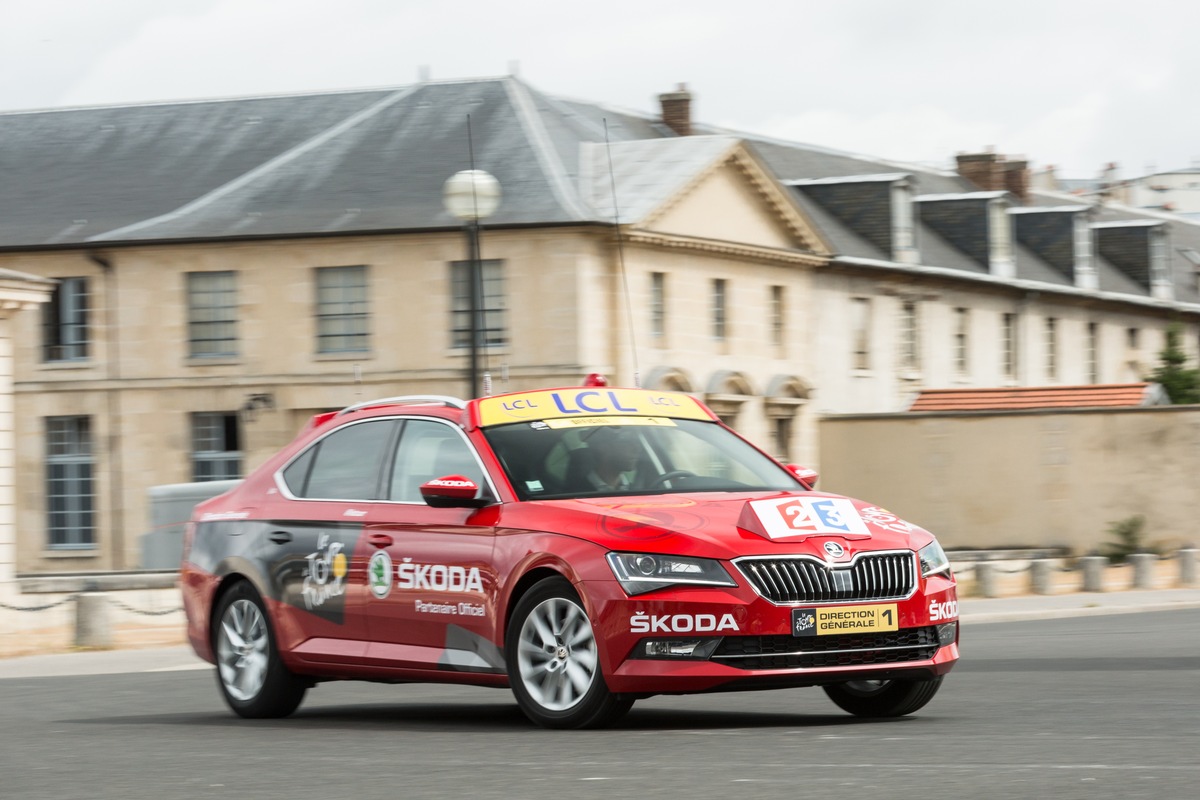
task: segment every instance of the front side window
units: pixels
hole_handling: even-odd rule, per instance
[[[218,272],[195,272],[187,274],[187,295],[189,352],[191,357],[197,358],[237,356],[237,316],[236,273],[231,271]]]
[[[53,549],[89,549],[95,547],[95,490],[90,417],[83,416],[46,417],[46,483],[48,548]]]
[[[317,353],[365,352],[369,349],[367,282],[367,268],[363,266],[323,267],[316,269],[316,309]]]
[[[50,301],[42,306],[43,334],[43,361],[48,362],[86,360],[89,355],[89,331],[88,327],[89,293],[88,279],[84,277],[60,278]]]
[[[481,486],[483,482],[483,472],[470,446],[456,429],[447,424],[435,421],[413,419],[405,421],[391,472],[390,489],[386,497],[393,501],[423,503],[419,489],[421,485],[433,479],[453,475],[465,477]]]
[[[237,479],[242,477],[242,459],[238,413],[232,412],[200,412],[191,414],[192,456],[192,479],[196,482]]]

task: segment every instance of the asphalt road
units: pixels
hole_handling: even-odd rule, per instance
[[[842,714],[816,689],[654,698],[638,703],[619,727],[603,731],[553,732],[533,728],[521,717],[507,691],[424,685],[325,684],[312,691],[298,713],[285,721],[251,722],[235,718],[223,707],[210,670],[187,669],[186,658],[152,652],[105,654],[100,672],[136,667],[168,671],[0,678],[0,798],[105,798],[379,798],[820,797],[1120,798],[1195,799],[1200,775],[1200,610],[974,625],[964,633],[964,658],[929,706],[911,718],[866,723]]]

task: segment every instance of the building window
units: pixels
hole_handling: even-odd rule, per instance
[[[1093,322],[1087,325],[1086,357],[1087,361],[1088,381],[1093,384],[1099,383],[1099,355],[1098,324]]]
[[[793,427],[793,419],[789,416],[783,417],[774,417],[772,421],[775,458],[784,463],[788,463],[791,459],[791,443]]]
[[[1004,313],[1002,317],[1002,345],[1003,349],[1002,362],[1003,375],[1007,378],[1016,379],[1018,370],[1018,316],[1014,313]]]
[[[89,304],[88,279],[84,277],[60,278],[50,301],[43,306],[43,361],[50,362],[82,360],[88,358],[88,310]]]
[[[95,547],[95,507],[94,466],[91,440],[90,417],[83,416],[46,417],[46,493],[48,516],[48,545],[50,549],[89,549]]]
[[[237,355],[237,308],[235,271],[217,272],[195,272],[187,274],[187,291],[189,350],[191,357],[225,357]]]
[[[486,260],[481,262],[482,285],[481,344],[486,347],[508,345],[507,325],[507,314],[502,260]],[[452,346],[456,348],[469,348],[471,343],[470,290],[471,263],[466,261],[451,262],[452,304]]]
[[[907,371],[916,371],[920,369],[920,345],[918,307],[916,302],[909,300],[901,303],[900,310],[899,341],[899,359],[901,369]]]
[[[969,368],[969,310],[965,308],[955,308],[954,313],[954,359],[956,371],[961,375],[967,373]]]
[[[712,284],[712,296],[711,300],[712,316],[712,337],[719,341],[724,341],[727,336],[727,281],[723,279],[713,279]]]
[[[363,266],[323,267],[316,269],[317,353],[365,352],[369,349],[367,288],[367,268]]]
[[[768,307],[768,318],[770,342],[774,347],[780,347],[784,344],[785,330],[784,287],[772,284],[769,288]]]
[[[851,298],[851,331],[853,352],[852,364],[854,370],[866,370],[870,368],[869,350],[870,336],[870,298]]]
[[[199,482],[236,479],[242,477],[242,458],[238,415],[233,412],[200,412],[191,414],[193,481]]]
[[[665,273],[653,272],[650,276],[650,301],[649,305],[651,334],[653,338],[661,340],[665,335]]]
[[[1047,379],[1053,381],[1058,379],[1058,353],[1057,318],[1050,317],[1045,319],[1046,369]]]
[[[1127,349],[1136,354],[1140,348],[1140,329],[1135,327],[1131,327],[1126,329]]]

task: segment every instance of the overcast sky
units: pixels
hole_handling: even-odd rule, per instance
[[[1093,177],[1107,162],[1117,162],[1124,177],[1200,164],[1200,3],[1189,0],[695,0],[689,2],[589,0],[0,0],[0,110],[7,110],[408,85],[425,69],[434,80],[517,74],[540,91],[646,112],[657,111],[657,95],[685,81],[694,95],[694,116],[703,122],[895,160],[950,167],[955,153],[993,146],[998,152],[1027,158],[1035,168],[1055,165],[1062,177]]]

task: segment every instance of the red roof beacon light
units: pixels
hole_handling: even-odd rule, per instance
[[[583,386],[588,387],[604,387],[609,385],[607,380],[601,373],[589,373],[584,380]]]

